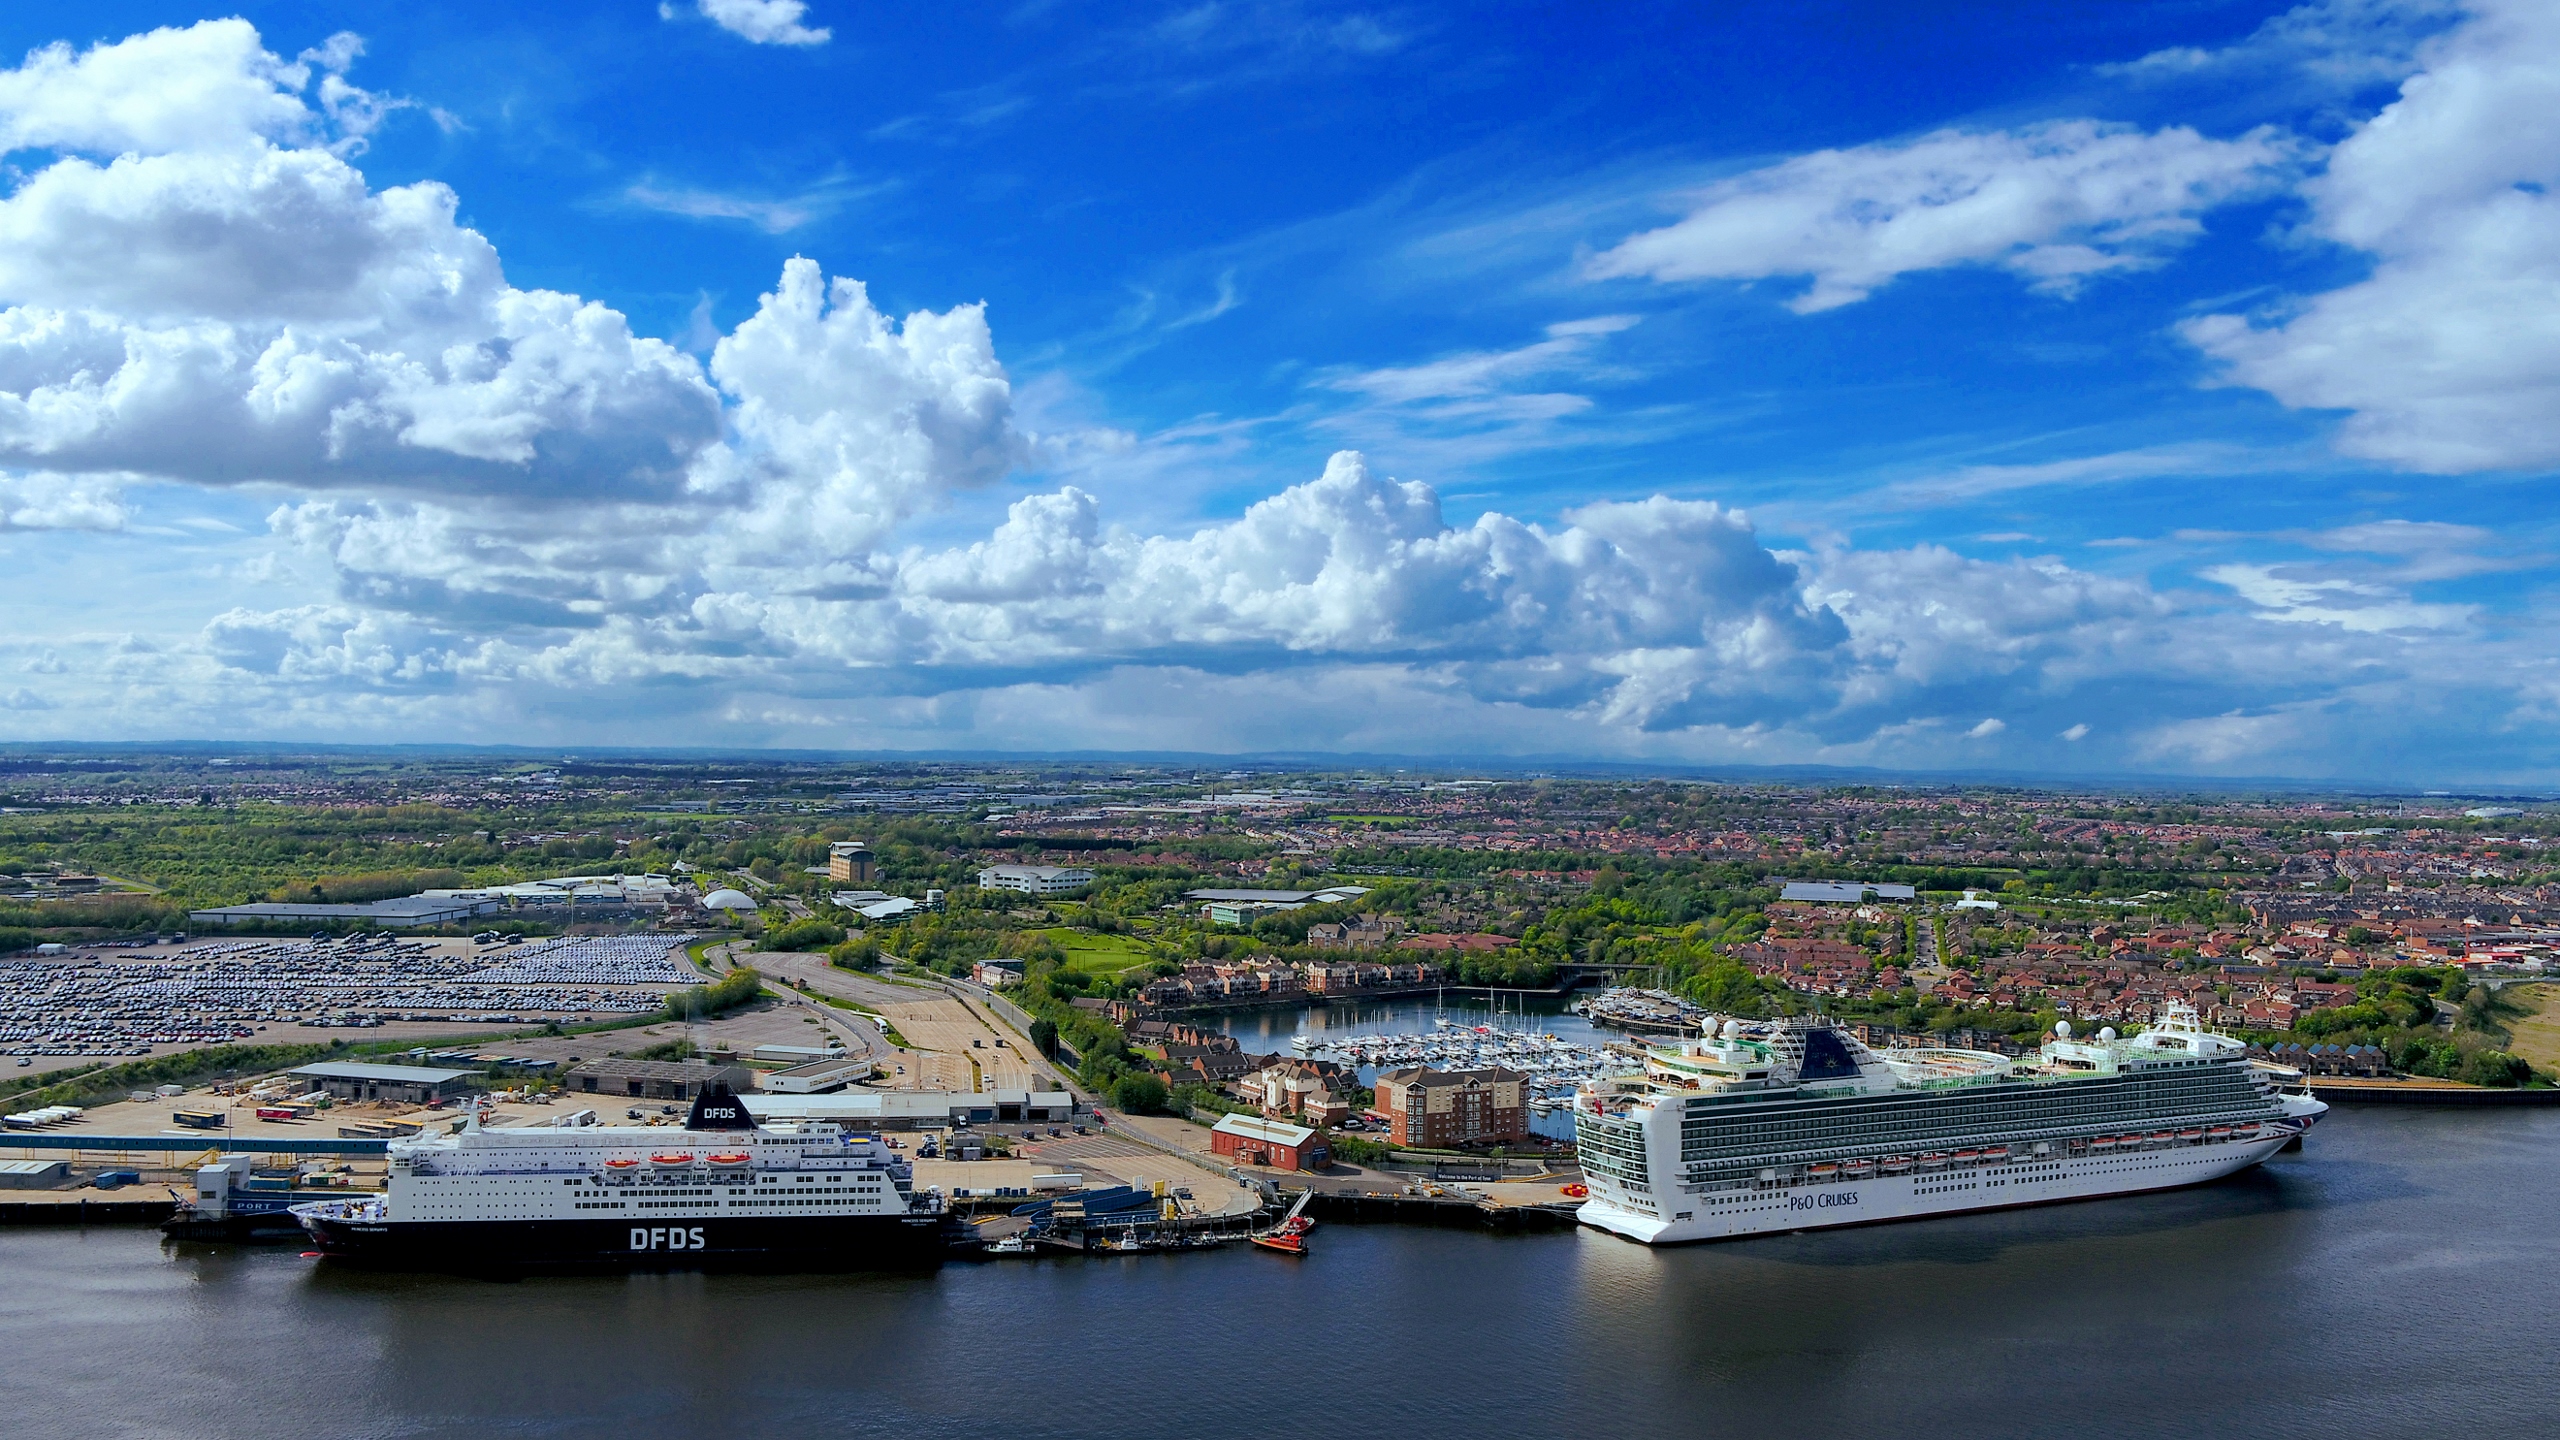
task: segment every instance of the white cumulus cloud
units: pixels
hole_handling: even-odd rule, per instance
[[[807,9],[806,0],[696,0],[695,11],[725,30],[753,43],[805,46],[824,44],[832,38],[831,28],[804,26]],[[673,20],[679,12],[673,3],[660,4],[661,17]]]
[[[114,480],[87,476],[71,476],[49,473],[11,474],[0,471],[0,530],[114,530],[123,528],[132,516]]]
[[[1696,195],[1690,214],[1676,223],[1627,238],[1589,261],[1588,275],[1662,280],[1810,278],[1790,308],[1807,313],[1854,303],[1899,275],[1965,263],[2009,268],[2043,290],[2066,294],[2093,274],[2151,266],[2201,231],[2199,216],[2217,205],[2271,189],[2294,162],[2295,147],[2270,129],[2223,141],[2181,127],[2153,130],[2070,119],[1999,132],[1941,131],[1914,140],[1815,152],[1721,182]]]
[[[2560,19],[2560,9],[2534,0],[2480,0],[2468,22],[2418,51],[2424,70],[2403,84],[2399,98],[2337,147],[2324,174],[2307,184],[2313,234],[2374,256],[2369,278],[2255,318],[2220,313],[2187,323],[2186,338],[2223,363],[2230,380],[2264,390],[2291,407],[2346,410],[2337,441],[2345,452],[2428,472],[2447,473],[2560,464],[2560,195]]]

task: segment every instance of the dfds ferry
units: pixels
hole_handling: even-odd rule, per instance
[[[2328,1108],[2318,1100],[2279,1091],[2269,1075],[2246,1062],[2240,1042],[2202,1029],[2191,1009],[2172,1006],[2162,1024],[2126,1041],[2103,1029],[2095,1040],[2074,1040],[2063,1022],[2032,1062],[1949,1048],[1876,1051],[1826,1025],[1710,1025],[1706,1038],[1650,1049],[1643,1074],[1584,1086],[1574,1102],[1579,1154],[1592,1199],[1577,1212],[1584,1222],[1646,1243],[1675,1243],[2125,1194],[2207,1182],[2260,1163],[2304,1134]]]
[[[295,1205],[292,1211],[325,1257],[370,1265],[506,1273],[570,1270],[713,1268],[812,1270],[925,1267],[941,1262],[963,1230],[938,1191],[914,1192],[911,1166],[876,1137],[847,1134],[834,1124],[805,1122],[791,1128],[761,1128],[734,1094],[717,1087],[695,1102],[685,1127],[481,1128],[475,1113],[458,1133],[392,1142],[384,1194]]]

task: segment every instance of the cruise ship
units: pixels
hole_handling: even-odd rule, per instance
[[[1705,1037],[1648,1050],[1644,1072],[1583,1086],[1574,1101],[1579,1154],[1591,1198],[1577,1213],[1584,1223],[1650,1244],[1669,1244],[2117,1195],[2203,1183],[2260,1163],[2304,1134],[2328,1108],[2318,1100],[2287,1092],[2245,1059],[2240,1042],[2201,1028],[2193,1011],[2174,1006],[2159,1024],[2125,1040],[2104,1029],[2093,1039],[2074,1039],[2066,1021],[2033,1058],[1940,1048],[1875,1050],[1824,1023],[1709,1023]]]
[[[928,1266],[941,1262],[964,1229],[937,1191],[915,1192],[910,1165],[876,1136],[852,1134],[824,1121],[761,1128],[735,1095],[717,1087],[696,1101],[684,1128],[606,1127],[483,1128],[474,1114],[454,1133],[391,1142],[387,1188],[380,1194],[295,1205],[291,1211],[324,1257],[368,1265],[508,1274],[571,1270],[688,1269],[842,1270]]]

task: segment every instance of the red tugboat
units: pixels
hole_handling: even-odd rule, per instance
[[[1279,1253],[1302,1257],[1307,1254],[1306,1237],[1316,1223],[1303,1215],[1313,1194],[1311,1189],[1303,1193],[1283,1221],[1269,1231],[1250,1237],[1253,1245]]]

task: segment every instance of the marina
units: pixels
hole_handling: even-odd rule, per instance
[[[1463,1068],[1477,1063],[1506,1065],[1545,1080],[1531,1085],[1532,1097],[1545,1097],[1533,1110],[1532,1129],[1551,1140],[1573,1139],[1568,1099],[1580,1077],[1641,1069],[1641,1053],[1624,1034],[1600,1028],[1556,999],[1453,988],[1428,996],[1230,1012],[1217,1017],[1216,1025],[1251,1051],[1329,1060],[1354,1067],[1361,1085],[1373,1085],[1379,1070],[1414,1064]]]
[[[1354,1066],[1366,1082],[1379,1071],[1421,1066],[1450,1071],[1500,1066],[1527,1076],[1530,1109],[1543,1114],[1568,1106],[1577,1087],[1612,1074],[1641,1068],[1641,1055],[1619,1044],[1597,1045],[1567,1040],[1546,1029],[1503,1028],[1497,1023],[1469,1024],[1441,1016],[1431,1031],[1387,1033],[1328,1040],[1305,1034],[1291,1038],[1290,1052],[1300,1057]]]

